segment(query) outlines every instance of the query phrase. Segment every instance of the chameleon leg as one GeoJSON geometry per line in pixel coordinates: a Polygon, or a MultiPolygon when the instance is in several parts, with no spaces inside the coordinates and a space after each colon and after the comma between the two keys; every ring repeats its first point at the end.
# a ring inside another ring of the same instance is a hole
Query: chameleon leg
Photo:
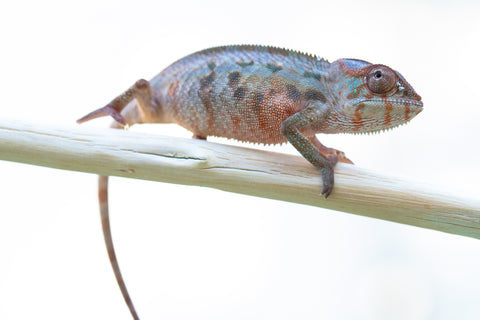
{"type": "Polygon", "coordinates": [[[140,79],[128,89],[118,96],[105,106],[96,110],[77,120],[77,123],[81,123],[100,117],[111,115],[115,121],[123,126],[131,125],[135,123],[146,122],[154,122],[153,119],[156,119],[156,113],[162,110],[160,109],[153,98],[152,100],[152,90],[148,81],[140,79]],[[135,105],[129,104],[134,98],[138,104],[135,105]],[[127,115],[130,119],[125,119],[127,115]]]}
{"type": "Polygon", "coordinates": [[[309,137],[309,139],[315,146],[320,152],[322,155],[326,156],[330,154],[337,156],[339,162],[353,164],[353,162],[345,156],[344,152],[331,148],[329,148],[323,145],[316,137],[317,136],[311,136],[313,137],[309,137]]]}
{"type": "Polygon", "coordinates": [[[332,192],[334,184],[334,167],[338,161],[337,155],[332,153],[325,155],[321,153],[319,149],[315,146],[313,142],[302,133],[303,130],[307,130],[315,125],[323,122],[325,116],[321,108],[316,108],[312,106],[306,108],[283,121],[281,127],[281,132],[286,139],[302,154],[302,156],[315,166],[321,172],[323,183],[321,194],[327,198],[332,192]]]}

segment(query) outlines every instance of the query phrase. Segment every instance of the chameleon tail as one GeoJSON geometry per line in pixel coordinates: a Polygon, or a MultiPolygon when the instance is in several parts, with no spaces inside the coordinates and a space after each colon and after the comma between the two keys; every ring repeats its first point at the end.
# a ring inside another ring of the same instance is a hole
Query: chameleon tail
{"type": "Polygon", "coordinates": [[[98,176],[98,192],[101,220],[104,238],[108,253],[109,259],[117,281],[125,301],[133,317],[133,319],[138,320],[139,318],[137,314],[132,301],[129,294],[122,276],[116,256],[113,243],[109,219],[108,198],[108,176],[98,176]]]}

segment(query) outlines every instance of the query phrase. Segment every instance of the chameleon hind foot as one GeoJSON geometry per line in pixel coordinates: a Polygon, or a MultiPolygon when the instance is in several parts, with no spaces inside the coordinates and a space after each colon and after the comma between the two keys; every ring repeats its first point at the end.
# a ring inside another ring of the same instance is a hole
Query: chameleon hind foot
{"type": "Polygon", "coordinates": [[[149,113],[150,110],[155,110],[156,106],[152,100],[152,90],[148,81],[140,78],[135,84],[118,96],[105,106],[96,110],[77,120],[79,124],[99,117],[110,116],[116,121],[124,127],[132,124],[141,122],[140,118],[151,115],[149,113]],[[131,113],[132,109],[127,112],[128,116],[126,117],[122,114],[122,110],[135,98],[140,111],[131,113]]]}

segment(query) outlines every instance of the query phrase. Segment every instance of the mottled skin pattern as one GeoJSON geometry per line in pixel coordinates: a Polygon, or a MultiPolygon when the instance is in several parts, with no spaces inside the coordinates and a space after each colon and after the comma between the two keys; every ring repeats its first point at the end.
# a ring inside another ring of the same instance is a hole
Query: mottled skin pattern
{"type": "MultiPolygon", "coordinates": [[[[236,139],[242,141],[270,144],[289,142],[311,163],[318,169],[322,176],[323,186],[321,193],[327,197],[331,194],[334,184],[334,166],[338,161],[352,163],[342,152],[323,146],[314,135],[318,133],[361,133],[385,130],[407,122],[422,110],[421,98],[401,75],[389,67],[354,59],[341,59],[331,63],[311,55],[273,47],[243,45],[212,48],[192,54],[172,64],[150,81],[140,80],[106,106],[95,111],[78,120],[79,123],[101,116],[110,115],[116,120],[111,127],[120,128],[138,123],[176,123],[191,131],[195,138],[205,139],[209,135],[236,139]]],[[[99,177],[99,194],[105,239],[114,271],[125,299],[134,318],[138,318],[123,281],[114,252],[108,220],[107,177],[99,177]]]]}

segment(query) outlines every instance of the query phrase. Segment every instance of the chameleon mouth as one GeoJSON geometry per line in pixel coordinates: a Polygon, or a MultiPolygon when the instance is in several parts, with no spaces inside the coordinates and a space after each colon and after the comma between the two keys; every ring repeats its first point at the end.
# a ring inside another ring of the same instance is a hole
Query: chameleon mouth
{"type": "Polygon", "coordinates": [[[407,99],[403,98],[400,98],[396,99],[389,100],[386,102],[390,102],[393,104],[397,104],[402,105],[406,107],[408,104],[411,108],[412,107],[422,110],[423,108],[423,102],[419,100],[407,99]]]}
{"type": "Polygon", "coordinates": [[[372,98],[370,99],[362,99],[360,103],[358,103],[352,116],[352,122],[353,126],[351,130],[347,130],[348,133],[361,134],[367,133],[369,134],[387,131],[407,123],[423,110],[423,102],[419,100],[406,98],[372,98]]]}
{"type": "Polygon", "coordinates": [[[405,108],[405,112],[410,111],[410,114],[411,113],[415,115],[419,113],[423,110],[423,102],[418,100],[406,99],[394,99],[390,101],[387,102],[391,102],[394,107],[401,108],[405,108]]]}
{"type": "Polygon", "coordinates": [[[384,99],[378,98],[375,98],[371,99],[362,99],[358,102],[366,103],[367,102],[375,102],[384,104],[389,103],[395,105],[393,106],[402,107],[407,107],[407,106],[422,110],[423,108],[423,102],[419,100],[410,99],[406,98],[390,98],[384,99]]]}
{"type": "Polygon", "coordinates": [[[423,110],[423,101],[406,98],[398,98],[388,99],[374,98],[372,99],[362,99],[361,103],[368,104],[377,104],[381,107],[385,109],[385,114],[403,114],[405,121],[408,121],[423,110]]]}

